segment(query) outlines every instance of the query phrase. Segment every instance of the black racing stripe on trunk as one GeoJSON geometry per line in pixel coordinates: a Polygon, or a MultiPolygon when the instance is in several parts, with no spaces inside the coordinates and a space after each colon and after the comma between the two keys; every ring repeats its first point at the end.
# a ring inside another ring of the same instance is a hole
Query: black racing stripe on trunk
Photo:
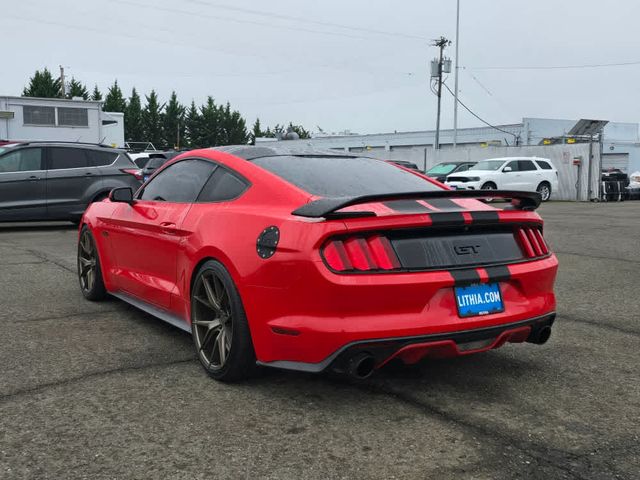
{"type": "Polygon", "coordinates": [[[432,211],[433,210],[420,203],[415,200],[393,200],[395,201],[383,202],[383,205],[395,211],[405,213],[423,213],[432,211]]]}
{"type": "Polygon", "coordinates": [[[499,222],[499,216],[497,211],[472,211],[470,213],[473,223],[492,223],[499,222]]]}
{"type": "Polygon", "coordinates": [[[450,199],[442,198],[440,199],[427,199],[428,203],[435,208],[445,211],[457,210],[458,211],[463,210],[463,207],[462,207],[450,199]]]}
{"type": "Polygon", "coordinates": [[[463,270],[450,270],[449,273],[453,276],[454,280],[455,286],[462,286],[476,283],[480,283],[480,276],[476,269],[465,269],[463,270]]]}
{"type": "Polygon", "coordinates": [[[511,275],[509,270],[507,266],[497,266],[493,267],[489,267],[485,268],[488,275],[488,282],[495,282],[506,281],[510,279],[511,275]]]}
{"type": "Polygon", "coordinates": [[[449,212],[435,213],[435,212],[430,215],[432,222],[432,226],[460,226],[465,224],[464,217],[462,212],[449,212]]]}

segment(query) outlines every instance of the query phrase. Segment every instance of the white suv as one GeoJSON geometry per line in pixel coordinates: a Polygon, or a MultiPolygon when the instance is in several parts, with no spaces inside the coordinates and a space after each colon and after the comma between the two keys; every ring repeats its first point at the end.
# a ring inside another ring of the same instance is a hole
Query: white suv
{"type": "Polygon", "coordinates": [[[558,190],[558,172],[549,160],[535,157],[506,157],[483,160],[479,162],[463,174],[453,174],[448,176],[445,183],[452,188],[465,190],[492,189],[526,191],[536,191],[541,194],[543,202],[549,200],[552,192],[558,190]]]}

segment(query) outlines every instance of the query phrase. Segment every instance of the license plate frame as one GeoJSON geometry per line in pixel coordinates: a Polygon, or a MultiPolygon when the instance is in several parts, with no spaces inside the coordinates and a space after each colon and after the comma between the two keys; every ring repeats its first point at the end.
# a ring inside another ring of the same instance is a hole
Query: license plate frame
{"type": "Polygon", "coordinates": [[[504,301],[499,283],[495,282],[493,283],[481,283],[454,287],[454,295],[459,317],[464,318],[478,316],[482,316],[504,312],[504,301]]]}

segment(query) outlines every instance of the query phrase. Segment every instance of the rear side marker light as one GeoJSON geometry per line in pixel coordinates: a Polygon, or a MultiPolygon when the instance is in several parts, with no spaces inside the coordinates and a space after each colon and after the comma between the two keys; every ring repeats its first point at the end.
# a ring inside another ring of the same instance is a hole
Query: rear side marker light
{"type": "Polygon", "coordinates": [[[533,258],[545,256],[549,253],[548,247],[543,237],[540,229],[536,227],[521,227],[516,230],[516,236],[526,258],[533,258]]]}
{"type": "Polygon", "coordinates": [[[360,236],[337,240],[329,240],[322,249],[322,255],[326,263],[332,270],[340,272],[357,271],[386,271],[400,268],[400,263],[388,239],[382,235],[360,236]]]}

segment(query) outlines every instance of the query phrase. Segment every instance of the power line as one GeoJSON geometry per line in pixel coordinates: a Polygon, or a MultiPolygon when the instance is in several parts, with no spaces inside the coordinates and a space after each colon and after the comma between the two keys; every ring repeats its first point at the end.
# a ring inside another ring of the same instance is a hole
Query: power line
{"type": "Polygon", "coordinates": [[[577,69],[598,68],[622,66],[640,65],[640,60],[638,61],[621,62],[611,63],[589,64],[566,65],[538,66],[497,66],[463,67],[464,68],[468,68],[474,70],[548,70],[577,69]]]}
{"type": "Polygon", "coordinates": [[[201,0],[183,0],[184,3],[190,3],[203,6],[213,7],[217,9],[224,9],[247,14],[303,23],[311,24],[328,27],[337,28],[379,35],[390,36],[417,40],[428,41],[428,38],[416,35],[380,30],[369,28],[310,19],[302,17],[275,13],[233,6],[224,4],[212,3],[201,0]]]}
{"type": "Polygon", "coordinates": [[[518,135],[500,128],[496,126],[491,124],[482,118],[474,112],[460,100],[459,96],[456,97],[451,89],[444,82],[443,84],[445,87],[454,98],[456,98],[458,103],[466,110],[472,115],[483,123],[492,128],[496,130],[513,136],[517,143],[518,140],[518,135]]]}

